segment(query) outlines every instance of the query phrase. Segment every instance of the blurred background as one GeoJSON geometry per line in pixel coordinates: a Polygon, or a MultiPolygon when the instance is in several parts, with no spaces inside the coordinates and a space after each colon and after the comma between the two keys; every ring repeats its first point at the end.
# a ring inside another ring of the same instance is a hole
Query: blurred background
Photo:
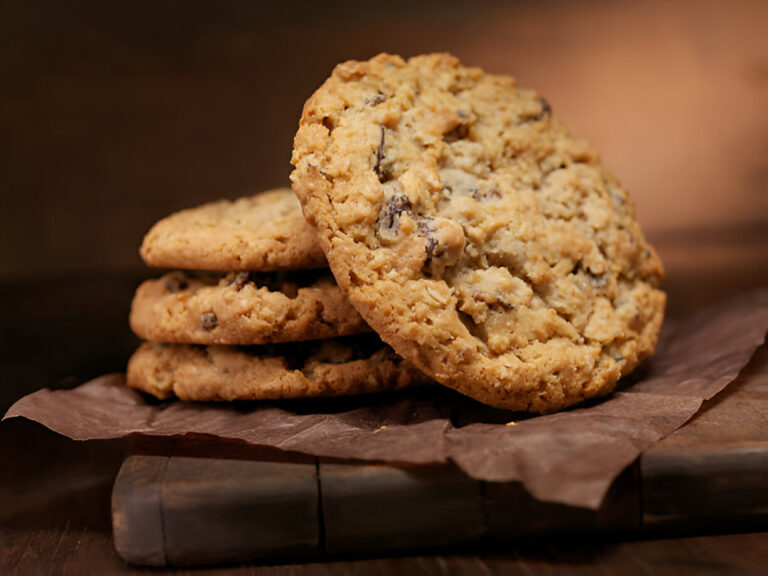
{"type": "MultiPolygon", "coordinates": [[[[537,89],[551,102],[556,115],[576,134],[591,141],[633,196],[643,228],[662,250],[684,230],[696,230],[696,243],[707,242],[707,232],[728,231],[733,237],[765,231],[768,220],[768,39],[768,3],[761,1],[701,2],[563,2],[462,2],[455,0],[364,2],[104,2],[95,0],[70,2],[17,2],[5,5],[0,32],[2,47],[2,210],[0,224],[0,276],[4,279],[87,271],[140,271],[137,246],[152,222],[173,210],[221,197],[233,197],[288,183],[291,148],[303,102],[341,60],[369,58],[382,50],[407,56],[434,51],[452,51],[466,64],[517,77],[519,84],[537,89]]],[[[721,256],[718,242],[707,258],[721,256]]]]}
{"type": "Polygon", "coordinates": [[[55,378],[121,368],[134,342],[125,321],[133,288],[148,274],[136,252],[143,235],[154,221],[175,210],[222,197],[232,198],[288,183],[291,149],[303,102],[343,59],[366,59],[384,50],[406,56],[435,51],[451,51],[467,64],[516,77],[520,85],[537,89],[552,105],[555,113],[575,134],[589,140],[633,196],[641,223],[667,265],[671,312],[686,313],[727,294],[768,283],[768,23],[768,2],[753,0],[723,2],[531,1],[490,2],[447,0],[364,2],[141,1],[111,2],[90,0],[66,2],[3,2],[0,17],[1,194],[0,227],[0,350],[7,378],[42,385],[55,378]]]}

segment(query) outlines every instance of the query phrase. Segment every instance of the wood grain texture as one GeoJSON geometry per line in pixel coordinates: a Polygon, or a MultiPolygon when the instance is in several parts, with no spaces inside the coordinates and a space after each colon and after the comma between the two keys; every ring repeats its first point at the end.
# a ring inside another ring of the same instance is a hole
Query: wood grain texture
{"type": "Polygon", "coordinates": [[[115,482],[112,501],[113,529],[116,549],[126,561],[139,565],[162,566],[195,566],[221,562],[239,562],[247,560],[313,557],[319,555],[318,491],[314,458],[286,455],[238,444],[195,440],[167,440],[154,445],[144,438],[133,446],[134,454],[127,458],[115,482]]]}
{"type": "Polygon", "coordinates": [[[726,524],[731,529],[749,530],[768,525],[768,346],[763,345],[756,353],[735,382],[703,408],[689,423],[646,452],[641,458],[643,485],[643,524],[649,531],[670,531],[694,524],[701,530],[719,530],[726,524]]]}
{"type": "Polygon", "coordinates": [[[327,554],[370,553],[470,543],[480,539],[484,532],[481,483],[468,477],[457,469],[442,467],[397,467],[381,465],[341,464],[321,462],[319,467],[326,550],[327,554]]]}
{"type": "Polygon", "coordinates": [[[762,346],[728,391],[714,398],[693,421],[652,448],[615,480],[600,509],[594,511],[537,501],[517,483],[483,483],[469,478],[453,466],[398,466],[321,461],[318,467],[306,457],[276,453],[281,462],[263,461],[263,449],[216,441],[177,441],[164,462],[158,454],[128,458],[117,480],[114,491],[133,511],[118,510],[114,517],[116,545],[123,557],[137,563],[157,563],[157,557],[174,566],[253,560],[385,553],[486,542],[631,536],[661,532],[679,535],[728,530],[756,530],[768,528],[768,425],[768,346],[762,346]],[[163,554],[141,529],[150,527],[149,535],[156,534],[158,493],[162,510],[163,554]],[[135,550],[148,545],[142,556],[135,550]],[[137,523],[128,528],[126,518],[137,523]]]}
{"type": "Polygon", "coordinates": [[[118,474],[112,496],[112,519],[115,547],[122,558],[131,563],[150,566],[163,566],[167,565],[166,543],[164,525],[162,483],[171,457],[170,454],[162,456],[144,455],[128,456],[118,474]]]}
{"type": "MultiPolygon", "coordinates": [[[[399,555],[380,558],[337,559],[303,563],[230,565],[207,569],[181,570],[135,568],[121,561],[113,545],[110,519],[109,496],[116,474],[124,456],[125,441],[72,442],[30,422],[19,420],[0,424],[0,565],[3,574],[17,575],[52,574],[174,574],[293,575],[314,574],[343,575],[404,573],[435,574],[616,574],[759,574],[768,563],[768,532],[743,533],[676,538],[647,534],[643,540],[616,541],[614,535],[580,537],[576,535],[541,536],[533,540],[517,540],[489,547],[452,547],[450,551],[399,555]]],[[[234,446],[226,458],[257,456],[242,446],[234,446]]],[[[196,446],[190,451],[176,450],[187,456],[203,456],[202,448],[196,446]]],[[[731,400],[738,397],[741,382],[733,384],[731,400]]],[[[716,528],[719,532],[737,529],[724,523],[716,528]]],[[[8,380],[12,387],[18,383],[8,380]]]]}
{"type": "Polygon", "coordinates": [[[609,534],[613,536],[636,534],[641,526],[641,511],[639,466],[635,463],[624,471],[614,482],[598,510],[592,510],[536,500],[518,483],[484,483],[484,506],[488,537],[496,541],[507,541],[520,538],[535,538],[582,534],[609,534]]]}
{"type": "Polygon", "coordinates": [[[214,563],[315,557],[319,552],[318,494],[314,464],[172,457],[162,483],[162,499],[167,561],[169,565],[194,566],[214,563]]]}

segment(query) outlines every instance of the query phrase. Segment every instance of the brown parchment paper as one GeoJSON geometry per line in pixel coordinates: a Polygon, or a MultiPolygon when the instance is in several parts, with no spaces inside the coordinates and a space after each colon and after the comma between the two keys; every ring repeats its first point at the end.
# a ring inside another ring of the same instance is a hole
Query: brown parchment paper
{"type": "Polygon", "coordinates": [[[126,387],[122,374],[105,375],[71,390],[40,390],[17,401],[3,418],[23,416],[75,440],[114,438],[135,434],[161,436],[204,434],[313,455],[358,460],[417,464],[453,462],[473,478],[489,481],[520,481],[538,499],[597,509],[614,478],[642,452],[684,424],[704,402],[733,381],[765,337],[768,326],[768,288],[743,295],[677,323],[666,322],[656,353],[609,397],[578,408],[546,416],[535,416],[492,409],[438,386],[409,390],[387,395],[337,399],[228,404],[188,404],[175,401],[156,402],[126,387]]]}

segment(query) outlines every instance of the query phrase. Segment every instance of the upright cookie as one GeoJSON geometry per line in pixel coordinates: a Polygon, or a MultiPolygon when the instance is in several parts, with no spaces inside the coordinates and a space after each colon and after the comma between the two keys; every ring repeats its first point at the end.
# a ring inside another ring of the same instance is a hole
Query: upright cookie
{"type": "Polygon", "coordinates": [[[142,257],[149,266],[195,270],[239,271],[300,269],[325,267],[326,263],[312,227],[304,220],[298,203],[289,189],[281,188],[233,201],[223,200],[180,211],[157,222],[144,238],[140,251],[142,257]]]}
{"type": "Polygon", "coordinates": [[[204,344],[249,345],[328,338],[371,331],[339,288],[328,270],[271,273],[235,272],[224,275],[171,272],[160,278],[146,281],[138,289],[133,300],[130,317],[131,328],[140,338],[158,342],[204,344]]]}
{"type": "Polygon", "coordinates": [[[662,321],[665,297],[657,288],[663,273],[658,257],[644,239],[627,194],[588,144],[571,136],[552,116],[549,104],[534,92],[517,88],[512,78],[485,74],[480,69],[462,67],[454,57],[439,54],[412,58],[407,62],[396,56],[380,55],[367,62],[344,62],[306,103],[294,143],[292,183],[309,221],[317,228],[320,242],[337,280],[361,315],[393,348],[439,382],[492,406],[546,413],[613,390],[617,380],[653,351],[662,321]]]}
{"type": "Polygon", "coordinates": [[[179,344],[142,344],[129,361],[127,371],[127,385],[161,398],[176,397],[189,401],[223,401],[337,396],[381,392],[400,389],[410,385],[428,383],[428,379],[408,362],[401,359],[372,334],[362,337],[246,348],[218,346],[204,347],[179,344]]]}

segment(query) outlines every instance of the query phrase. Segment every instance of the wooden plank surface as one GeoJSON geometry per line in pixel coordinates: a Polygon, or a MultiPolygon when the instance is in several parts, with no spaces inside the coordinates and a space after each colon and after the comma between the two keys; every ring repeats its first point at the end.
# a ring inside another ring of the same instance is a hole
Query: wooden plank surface
{"type": "Polygon", "coordinates": [[[319,470],[325,538],[325,551],[329,554],[387,552],[467,543],[479,540],[485,532],[481,483],[471,479],[455,468],[437,467],[398,467],[383,465],[321,463],[319,470]]]}
{"type": "Polygon", "coordinates": [[[271,560],[313,557],[319,555],[318,492],[315,465],[306,463],[268,462],[235,459],[225,460],[182,457],[173,456],[169,461],[162,483],[163,523],[167,564],[181,566],[193,566],[224,562],[242,562],[265,558],[271,560]]]}
{"type": "Polygon", "coordinates": [[[402,466],[324,461],[271,452],[279,461],[265,461],[265,451],[217,441],[177,441],[165,460],[156,454],[131,456],[126,462],[115,484],[115,542],[122,556],[133,562],[155,564],[160,557],[169,565],[195,565],[222,562],[390,552],[468,544],[482,540],[502,542],[523,538],[586,535],[634,536],[661,530],[682,534],[728,529],[765,529],[768,522],[768,346],[763,346],[727,392],[712,400],[692,422],[655,446],[617,478],[599,510],[593,511],[537,501],[517,483],[485,483],[473,480],[452,466],[402,466]],[[158,520],[162,522],[164,551],[158,553],[155,540],[158,520]],[[128,526],[126,517],[142,524],[128,526]],[[149,546],[143,554],[135,552],[143,545],[149,546]]]}
{"type": "Polygon", "coordinates": [[[136,564],[151,566],[167,566],[166,544],[164,536],[163,521],[162,483],[171,455],[145,455],[129,457],[124,462],[116,479],[112,495],[112,518],[115,548],[126,561],[136,564]]]}
{"type": "Polygon", "coordinates": [[[668,531],[695,524],[702,530],[719,530],[725,525],[745,530],[768,526],[768,345],[762,345],[735,382],[702,409],[689,423],[646,452],[641,458],[643,486],[643,523],[647,530],[668,531]]]}
{"type": "Polygon", "coordinates": [[[615,480],[598,511],[535,500],[520,483],[484,483],[484,506],[488,537],[497,541],[507,541],[520,538],[549,537],[567,534],[609,534],[613,537],[636,534],[641,527],[641,514],[639,466],[635,462],[615,480]]]}
{"type": "Polygon", "coordinates": [[[263,558],[311,558],[320,554],[319,501],[315,459],[241,444],[206,440],[140,439],[134,445],[115,482],[112,501],[113,529],[116,549],[125,560],[135,564],[154,566],[196,566],[222,562],[232,563],[263,558]]]}

